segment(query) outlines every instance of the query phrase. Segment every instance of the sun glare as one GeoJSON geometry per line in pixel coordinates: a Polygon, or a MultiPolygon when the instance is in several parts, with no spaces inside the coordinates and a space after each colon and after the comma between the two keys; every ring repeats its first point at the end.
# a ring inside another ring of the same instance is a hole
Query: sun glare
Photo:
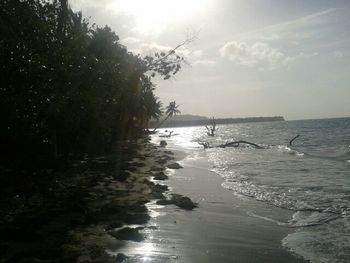
{"type": "Polygon", "coordinates": [[[209,8],[208,0],[175,0],[177,1],[161,0],[114,0],[110,6],[115,12],[129,14],[135,17],[136,25],[135,29],[144,34],[155,34],[159,33],[169,26],[175,25],[177,23],[182,22],[200,15],[209,8]]]}

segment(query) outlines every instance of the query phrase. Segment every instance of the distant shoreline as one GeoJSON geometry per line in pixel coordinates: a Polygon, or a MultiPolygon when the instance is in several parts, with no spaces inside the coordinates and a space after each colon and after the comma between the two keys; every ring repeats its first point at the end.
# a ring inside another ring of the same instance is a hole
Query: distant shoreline
{"type": "MultiPolygon", "coordinates": [[[[236,118],[221,118],[215,119],[216,124],[229,124],[240,123],[261,122],[281,121],[285,121],[284,117],[282,116],[274,116],[272,117],[258,117],[236,118]]],[[[209,119],[189,120],[169,120],[161,127],[168,127],[166,128],[175,127],[180,127],[199,126],[203,126],[210,125],[211,123],[211,119],[207,118],[209,119]]],[[[151,120],[150,125],[151,128],[156,126],[158,122],[152,121],[151,120]]]]}

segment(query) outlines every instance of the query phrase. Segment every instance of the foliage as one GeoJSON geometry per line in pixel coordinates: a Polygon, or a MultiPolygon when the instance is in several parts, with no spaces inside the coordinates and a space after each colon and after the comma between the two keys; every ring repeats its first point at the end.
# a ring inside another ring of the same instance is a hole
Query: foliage
{"type": "Polygon", "coordinates": [[[11,160],[15,155],[17,160],[23,160],[30,154],[31,158],[40,157],[45,161],[54,160],[72,153],[89,153],[93,154],[110,149],[117,140],[130,138],[137,135],[147,124],[151,117],[158,118],[161,114],[161,103],[154,93],[152,78],[158,75],[166,79],[177,73],[183,60],[173,49],[167,54],[156,54],[154,58],[150,57],[143,58],[134,55],[118,42],[119,38],[108,26],[102,27],[90,25],[88,20],[82,18],[82,14],[70,11],[66,0],[57,1],[29,0],[1,0],[0,5],[0,59],[1,63],[0,70],[1,85],[0,90],[0,142],[2,146],[0,152],[3,159],[11,160]]]}
{"type": "Polygon", "coordinates": [[[166,108],[165,114],[166,112],[166,118],[159,123],[158,126],[155,127],[153,131],[155,131],[166,121],[171,117],[176,115],[182,112],[179,111],[181,110],[178,110],[179,105],[178,104],[177,106],[175,101],[173,101],[169,103],[169,104],[166,108]]]}

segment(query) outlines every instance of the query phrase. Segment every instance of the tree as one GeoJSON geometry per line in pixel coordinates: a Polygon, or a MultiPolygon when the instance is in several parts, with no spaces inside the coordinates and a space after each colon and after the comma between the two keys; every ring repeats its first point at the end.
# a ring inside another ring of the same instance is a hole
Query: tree
{"type": "Polygon", "coordinates": [[[215,136],[215,131],[217,130],[216,125],[215,119],[213,116],[210,121],[211,122],[211,126],[210,127],[206,126],[205,127],[207,130],[207,135],[210,136],[215,136]]]}
{"type": "MultiPolygon", "coordinates": [[[[26,1],[12,0],[2,0],[0,4],[0,42],[0,77],[2,81],[0,89],[0,156],[0,160],[21,160],[30,163],[37,157],[39,165],[48,164],[70,154],[99,153],[113,149],[117,141],[137,136],[146,127],[151,117],[158,119],[161,115],[161,103],[154,93],[155,85],[151,82],[156,75],[166,80],[178,72],[185,60],[176,53],[177,49],[186,44],[189,39],[167,52],[156,53],[154,57],[148,56],[143,58],[128,52],[127,48],[119,43],[119,36],[108,27],[90,26],[88,20],[82,18],[82,14],[73,12],[69,7],[68,0],[30,0],[26,1]]],[[[174,102],[167,107],[168,118],[178,113],[177,106],[174,102]]]]}
{"type": "Polygon", "coordinates": [[[154,132],[166,121],[171,117],[176,115],[182,112],[179,111],[181,110],[178,110],[179,105],[178,104],[177,106],[175,101],[173,101],[169,103],[169,104],[166,108],[165,114],[166,112],[166,118],[161,121],[158,126],[155,127],[153,131],[154,132]]]}

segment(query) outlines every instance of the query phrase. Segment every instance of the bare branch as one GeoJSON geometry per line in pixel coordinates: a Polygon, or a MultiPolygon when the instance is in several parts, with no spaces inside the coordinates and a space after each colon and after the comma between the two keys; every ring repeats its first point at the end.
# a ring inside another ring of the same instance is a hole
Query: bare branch
{"type": "Polygon", "coordinates": [[[294,137],[294,138],[290,140],[289,145],[292,146],[293,141],[299,137],[301,136],[298,134],[294,137]]]}

